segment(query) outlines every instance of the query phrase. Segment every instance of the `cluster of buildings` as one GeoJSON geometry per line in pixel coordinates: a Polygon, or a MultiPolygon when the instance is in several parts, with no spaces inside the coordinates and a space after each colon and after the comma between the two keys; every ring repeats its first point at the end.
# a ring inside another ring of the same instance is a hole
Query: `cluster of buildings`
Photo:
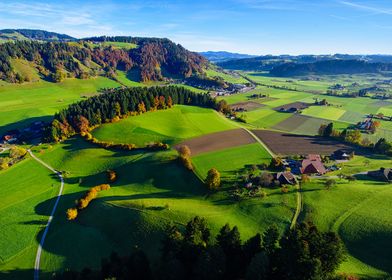
{"type": "Polygon", "coordinates": [[[360,122],[357,124],[357,128],[361,130],[371,130],[373,126],[373,122],[372,118],[366,118],[364,121],[360,122]]]}
{"type": "MultiPolygon", "coordinates": [[[[323,175],[330,171],[335,171],[339,169],[336,165],[334,165],[327,167],[325,166],[321,157],[319,154],[308,154],[305,158],[301,160],[297,160],[291,159],[283,160],[283,164],[285,168],[289,169],[291,174],[299,175],[303,174],[310,175],[323,175]]],[[[338,162],[342,162],[347,161],[353,157],[353,151],[341,149],[334,152],[330,157],[338,162]]],[[[278,176],[284,176],[286,181],[292,181],[292,179],[288,180],[291,176],[284,172],[280,172],[285,174],[278,173],[278,176]]]]}
{"type": "Polygon", "coordinates": [[[37,138],[41,138],[41,136],[45,126],[45,122],[41,121],[35,121],[37,122],[33,122],[30,126],[23,129],[17,129],[11,130],[9,131],[1,137],[1,142],[4,144],[12,144],[25,139],[29,139],[29,140],[37,138]]]}

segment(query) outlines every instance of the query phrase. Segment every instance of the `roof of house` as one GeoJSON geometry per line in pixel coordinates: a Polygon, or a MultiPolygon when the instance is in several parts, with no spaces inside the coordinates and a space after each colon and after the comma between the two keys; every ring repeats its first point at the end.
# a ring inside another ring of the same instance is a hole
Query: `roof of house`
{"type": "Polygon", "coordinates": [[[309,154],[306,159],[313,161],[320,161],[321,163],[321,159],[320,155],[316,154],[309,154]]]}
{"type": "Polygon", "coordinates": [[[304,173],[318,173],[323,174],[327,172],[327,171],[323,164],[319,155],[309,155],[308,158],[303,160],[302,163],[301,172],[304,173]]]}
{"type": "Polygon", "coordinates": [[[279,179],[283,177],[287,182],[294,183],[296,180],[295,176],[290,172],[289,171],[286,171],[282,172],[278,172],[276,176],[277,179],[279,179]]]}

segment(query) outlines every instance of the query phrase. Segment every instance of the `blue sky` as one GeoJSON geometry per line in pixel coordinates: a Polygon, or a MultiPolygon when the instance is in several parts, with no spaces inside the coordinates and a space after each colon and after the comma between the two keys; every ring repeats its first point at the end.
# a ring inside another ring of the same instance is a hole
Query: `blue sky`
{"type": "Polygon", "coordinates": [[[0,0],[0,28],[22,28],[43,29],[68,34],[79,38],[94,35],[122,35],[156,37],[167,37],[193,51],[220,50],[253,54],[309,54],[352,53],[362,54],[375,53],[392,54],[392,0],[268,0],[237,0],[217,1],[213,0],[151,1],[98,0],[94,1],[22,1],[8,1],[0,0]]]}

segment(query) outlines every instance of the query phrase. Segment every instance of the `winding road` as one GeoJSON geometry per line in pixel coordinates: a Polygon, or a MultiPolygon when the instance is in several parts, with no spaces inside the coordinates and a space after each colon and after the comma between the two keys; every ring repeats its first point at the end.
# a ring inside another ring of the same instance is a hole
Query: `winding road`
{"type": "Polygon", "coordinates": [[[59,177],[61,183],[59,192],[57,196],[57,198],[53,207],[49,218],[42,236],[37,250],[34,267],[34,280],[39,280],[40,263],[43,245],[44,245],[45,239],[50,227],[55,212],[62,194],[64,186],[64,179],[60,172],[56,170],[46,163],[44,162],[40,159],[35,156],[29,148],[28,150],[27,150],[31,157],[39,163],[54,173],[59,177]]]}

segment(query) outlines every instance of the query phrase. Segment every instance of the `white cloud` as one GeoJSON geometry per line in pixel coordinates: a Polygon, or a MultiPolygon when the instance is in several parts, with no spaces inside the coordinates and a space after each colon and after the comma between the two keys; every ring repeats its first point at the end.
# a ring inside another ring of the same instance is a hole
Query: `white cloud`
{"type": "Polygon", "coordinates": [[[392,15],[392,9],[388,8],[378,7],[370,6],[347,1],[340,1],[339,3],[344,5],[347,6],[360,10],[371,12],[375,14],[383,14],[392,15]]]}

